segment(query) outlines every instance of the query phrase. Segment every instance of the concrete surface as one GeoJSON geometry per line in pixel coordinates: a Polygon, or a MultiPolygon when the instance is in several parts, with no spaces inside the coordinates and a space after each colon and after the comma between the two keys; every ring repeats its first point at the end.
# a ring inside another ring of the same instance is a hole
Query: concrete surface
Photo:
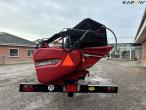
{"type": "Polygon", "coordinates": [[[132,62],[123,61],[125,62],[119,61],[115,61],[103,60],[105,61],[101,61],[94,66],[94,68],[90,69],[91,73],[91,74],[90,78],[86,78],[86,81],[91,82],[95,82],[101,84],[115,84],[119,86],[119,93],[117,94],[76,94],[74,98],[69,98],[68,99],[67,94],[61,93],[19,93],[19,83],[33,83],[37,82],[36,79],[35,72],[33,64],[26,64],[12,65],[0,66],[0,110],[146,110],[146,68],[138,67],[134,64],[134,66],[132,62]]]}

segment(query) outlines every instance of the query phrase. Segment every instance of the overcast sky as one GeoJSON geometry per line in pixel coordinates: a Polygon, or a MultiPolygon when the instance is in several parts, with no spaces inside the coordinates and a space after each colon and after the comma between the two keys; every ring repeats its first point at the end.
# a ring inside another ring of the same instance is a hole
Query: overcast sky
{"type": "MultiPolygon", "coordinates": [[[[144,10],[146,6],[146,1],[143,5],[139,4],[132,5],[130,4],[122,4],[122,0],[0,0],[0,31],[3,32],[7,32],[29,40],[35,40],[39,38],[49,37],[58,32],[64,28],[69,27],[73,27],[79,22],[85,18],[90,18],[96,20],[96,21],[101,23],[112,29],[118,37],[134,37],[132,38],[126,39],[128,38],[123,39],[119,38],[117,42],[130,42],[134,41],[135,36],[144,12],[144,10]]],[[[108,37],[114,37],[110,34],[108,34],[108,37]]]]}

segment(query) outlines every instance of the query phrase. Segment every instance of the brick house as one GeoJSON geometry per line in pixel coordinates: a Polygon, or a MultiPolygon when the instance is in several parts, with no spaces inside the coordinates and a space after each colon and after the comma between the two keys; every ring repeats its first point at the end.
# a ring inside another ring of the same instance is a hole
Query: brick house
{"type": "Polygon", "coordinates": [[[12,64],[17,63],[28,62],[32,62],[32,55],[36,44],[32,42],[22,38],[6,33],[2,32],[0,32],[0,64],[12,64]]]}
{"type": "Polygon", "coordinates": [[[142,48],[137,49],[137,53],[139,54],[135,54],[138,56],[137,57],[141,56],[142,62],[146,64],[146,8],[140,24],[139,27],[139,28],[136,35],[135,39],[135,43],[140,43],[142,46],[142,48]]]}

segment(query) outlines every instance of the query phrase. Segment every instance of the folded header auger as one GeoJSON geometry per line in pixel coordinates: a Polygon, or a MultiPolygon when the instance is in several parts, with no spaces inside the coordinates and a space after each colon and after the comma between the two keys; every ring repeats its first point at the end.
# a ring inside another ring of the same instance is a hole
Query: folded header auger
{"type": "Polygon", "coordinates": [[[72,97],[74,93],[117,93],[118,87],[114,86],[98,85],[92,85],[80,84],[79,81],[81,79],[85,79],[85,77],[89,75],[88,67],[89,68],[91,67],[103,57],[107,55],[113,47],[108,45],[106,31],[106,29],[110,29],[103,25],[91,19],[87,18],[82,21],[74,27],[72,28],[68,28],[65,30],[60,32],[45,40],[42,40],[37,46],[33,55],[33,58],[35,65],[36,72],[39,83],[40,84],[20,84],[20,92],[64,92],[68,93],[68,96],[72,97]]]}

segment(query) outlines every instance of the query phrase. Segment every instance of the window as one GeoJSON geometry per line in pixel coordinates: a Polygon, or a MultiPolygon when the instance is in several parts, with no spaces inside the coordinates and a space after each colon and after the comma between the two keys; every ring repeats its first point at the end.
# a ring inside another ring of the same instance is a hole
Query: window
{"type": "Polygon", "coordinates": [[[10,57],[19,57],[19,49],[10,49],[10,57]]]}
{"type": "Polygon", "coordinates": [[[27,55],[27,56],[31,57],[33,54],[34,50],[33,49],[29,49],[27,55]]]}

